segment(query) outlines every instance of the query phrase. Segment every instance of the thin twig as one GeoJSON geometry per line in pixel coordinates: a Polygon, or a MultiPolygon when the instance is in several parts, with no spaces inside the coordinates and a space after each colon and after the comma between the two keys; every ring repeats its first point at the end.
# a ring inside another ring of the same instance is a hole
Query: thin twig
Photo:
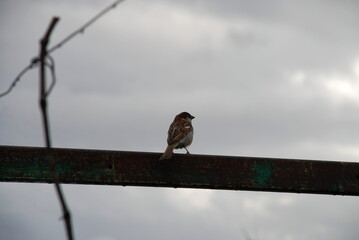
{"type": "Polygon", "coordinates": [[[109,6],[107,7],[91,19],[81,27],[72,33],[57,44],[48,50],[48,53],[51,53],[57,49],[61,47],[71,39],[77,35],[78,34],[83,33],[86,29],[87,28],[101,17],[107,13],[109,11],[114,8],[119,4],[125,0],[117,0],[109,6]]]}
{"type": "Polygon", "coordinates": [[[4,92],[0,94],[0,98],[5,96],[10,93],[15,86],[16,86],[17,82],[19,82],[21,78],[26,72],[34,67],[38,63],[37,59],[33,59],[31,63],[21,71],[18,75],[14,80],[7,90],[4,92]]]}
{"type": "Polygon", "coordinates": [[[50,68],[52,77],[52,81],[50,86],[46,92],[45,93],[47,98],[49,94],[50,94],[56,83],[55,65],[55,62],[53,58],[49,55],[47,55],[47,59],[49,59],[51,63],[49,63],[45,62],[45,65],[50,68]]]}

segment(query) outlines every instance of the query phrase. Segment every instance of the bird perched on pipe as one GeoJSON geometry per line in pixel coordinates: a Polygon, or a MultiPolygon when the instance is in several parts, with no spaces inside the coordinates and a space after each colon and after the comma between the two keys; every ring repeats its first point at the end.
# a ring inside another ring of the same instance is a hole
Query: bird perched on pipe
{"type": "Polygon", "coordinates": [[[174,149],[179,149],[184,148],[187,152],[187,154],[190,154],[187,148],[192,142],[194,130],[191,122],[195,117],[190,114],[187,112],[182,112],[175,117],[169,128],[167,141],[168,145],[165,151],[161,157],[160,160],[171,159],[173,152],[174,149]]]}

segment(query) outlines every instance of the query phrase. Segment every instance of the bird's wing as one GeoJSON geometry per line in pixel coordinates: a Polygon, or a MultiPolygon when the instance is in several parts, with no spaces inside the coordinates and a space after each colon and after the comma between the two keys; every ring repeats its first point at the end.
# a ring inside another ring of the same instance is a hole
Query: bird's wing
{"type": "Polygon", "coordinates": [[[169,129],[168,132],[168,136],[167,141],[168,145],[171,145],[177,143],[189,133],[192,129],[192,127],[190,123],[185,120],[181,119],[179,121],[175,121],[171,124],[169,129]]]}

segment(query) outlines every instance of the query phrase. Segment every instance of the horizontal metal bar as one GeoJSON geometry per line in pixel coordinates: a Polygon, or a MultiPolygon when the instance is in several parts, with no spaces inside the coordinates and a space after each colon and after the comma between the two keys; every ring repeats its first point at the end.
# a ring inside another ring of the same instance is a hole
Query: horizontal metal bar
{"type": "Polygon", "coordinates": [[[359,195],[359,163],[268,158],[248,157],[239,157],[204,155],[191,155],[175,154],[171,160],[159,161],[160,153],[71,149],[63,149],[55,148],[50,150],[45,148],[5,146],[0,146],[0,181],[7,182],[39,182],[52,183],[47,157],[52,156],[56,163],[56,169],[61,183],[82,184],[98,184],[109,185],[196,188],[213,189],[240,190],[280,192],[308,193],[338,195],[359,195]]]}

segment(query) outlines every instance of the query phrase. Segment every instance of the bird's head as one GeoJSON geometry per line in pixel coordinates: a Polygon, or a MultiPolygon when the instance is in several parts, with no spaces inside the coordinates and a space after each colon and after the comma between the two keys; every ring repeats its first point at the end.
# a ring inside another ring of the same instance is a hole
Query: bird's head
{"type": "Polygon", "coordinates": [[[190,122],[191,122],[191,120],[195,118],[195,117],[190,114],[187,112],[183,112],[179,114],[178,113],[177,117],[185,119],[190,122]]]}

